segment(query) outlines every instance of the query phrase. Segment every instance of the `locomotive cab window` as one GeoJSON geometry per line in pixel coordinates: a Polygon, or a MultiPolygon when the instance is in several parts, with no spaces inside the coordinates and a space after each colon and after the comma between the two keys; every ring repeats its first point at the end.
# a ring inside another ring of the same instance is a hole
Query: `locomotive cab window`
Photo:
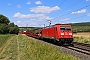
{"type": "Polygon", "coordinates": [[[71,30],[70,26],[60,26],[60,30],[71,30]]]}
{"type": "Polygon", "coordinates": [[[60,26],[60,30],[65,30],[65,26],[60,26]]]}
{"type": "Polygon", "coordinates": [[[65,30],[71,30],[71,28],[70,27],[66,27],[65,30]]]}

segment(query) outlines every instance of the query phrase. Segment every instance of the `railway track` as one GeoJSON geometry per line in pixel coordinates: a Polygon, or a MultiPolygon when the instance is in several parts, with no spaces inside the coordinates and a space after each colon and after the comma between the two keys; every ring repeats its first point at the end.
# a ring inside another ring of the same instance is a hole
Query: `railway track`
{"type": "MultiPolygon", "coordinates": [[[[79,52],[83,54],[90,55],[90,44],[86,44],[77,42],[72,42],[72,45],[69,46],[61,46],[67,48],[68,49],[75,50],[73,51],[79,52]]],[[[53,44],[57,46],[60,46],[61,47],[60,45],[53,43],[50,41],[51,42],[47,42],[53,44]]],[[[42,40],[46,42],[48,41],[42,40]]]]}
{"type": "MultiPolygon", "coordinates": [[[[90,44],[86,44],[75,42],[73,42],[73,46],[60,46],[60,45],[49,42],[48,43],[54,46],[61,51],[63,51],[63,52],[74,56],[81,59],[82,60],[90,60],[90,44]]],[[[48,42],[43,40],[44,41],[43,44],[45,42],[46,43],[48,42]]],[[[41,41],[42,41],[42,40],[38,40],[41,41]]]]}
{"type": "Polygon", "coordinates": [[[77,47],[73,47],[69,46],[70,47],[64,47],[70,49],[83,54],[90,55],[90,52],[77,47]]]}
{"type": "MultiPolygon", "coordinates": [[[[62,46],[62,47],[72,50],[83,54],[86,55],[90,56],[90,44],[87,44],[76,42],[71,43],[74,45],[68,46],[62,46]]],[[[61,47],[60,45],[49,42],[47,43],[53,44],[57,46],[60,46],[61,47]]],[[[42,40],[46,42],[48,41],[42,40]]]]}
{"type": "Polygon", "coordinates": [[[74,46],[75,47],[86,51],[90,52],[90,44],[79,43],[77,42],[73,42],[74,46]]]}
{"type": "Polygon", "coordinates": [[[75,46],[69,46],[65,48],[71,49],[84,54],[90,55],[90,44],[79,43],[77,42],[73,42],[73,45],[75,46]]]}

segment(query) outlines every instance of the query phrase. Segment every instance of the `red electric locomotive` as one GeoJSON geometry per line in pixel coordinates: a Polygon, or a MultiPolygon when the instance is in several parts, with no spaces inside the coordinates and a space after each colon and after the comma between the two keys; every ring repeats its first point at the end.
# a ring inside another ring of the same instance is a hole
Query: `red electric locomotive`
{"type": "Polygon", "coordinates": [[[73,34],[72,29],[70,24],[56,24],[51,26],[45,27],[41,30],[35,29],[36,30],[32,30],[28,32],[21,32],[21,34],[27,34],[25,35],[30,36],[36,38],[44,39],[51,40],[59,44],[63,44],[61,45],[67,44],[71,44],[73,40],[73,34]]]}
{"type": "Polygon", "coordinates": [[[72,29],[70,24],[55,24],[55,25],[48,27],[43,28],[42,31],[42,38],[44,38],[53,39],[54,41],[59,43],[60,44],[71,44],[73,40],[73,34],[72,29]]]}

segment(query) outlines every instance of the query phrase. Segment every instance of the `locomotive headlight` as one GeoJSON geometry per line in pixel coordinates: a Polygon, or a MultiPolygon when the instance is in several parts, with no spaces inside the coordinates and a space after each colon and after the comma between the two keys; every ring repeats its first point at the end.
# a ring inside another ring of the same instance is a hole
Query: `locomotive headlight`
{"type": "Polygon", "coordinates": [[[72,33],[69,33],[69,35],[72,35],[72,33]]]}
{"type": "Polygon", "coordinates": [[[61,33],[61,35],[64,35],[64,33],[61,33]]]}

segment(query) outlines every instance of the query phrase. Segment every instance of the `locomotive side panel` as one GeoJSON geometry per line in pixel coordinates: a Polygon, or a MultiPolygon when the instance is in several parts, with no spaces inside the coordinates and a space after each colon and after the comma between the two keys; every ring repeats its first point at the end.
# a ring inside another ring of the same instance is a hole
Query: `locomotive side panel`
{"type": "Polygon", "coordinates": [[[45,38],[55,39],[55,28],[54,27],[52,28],[47,28],[42,30],[42,37],[45,38]]]}

